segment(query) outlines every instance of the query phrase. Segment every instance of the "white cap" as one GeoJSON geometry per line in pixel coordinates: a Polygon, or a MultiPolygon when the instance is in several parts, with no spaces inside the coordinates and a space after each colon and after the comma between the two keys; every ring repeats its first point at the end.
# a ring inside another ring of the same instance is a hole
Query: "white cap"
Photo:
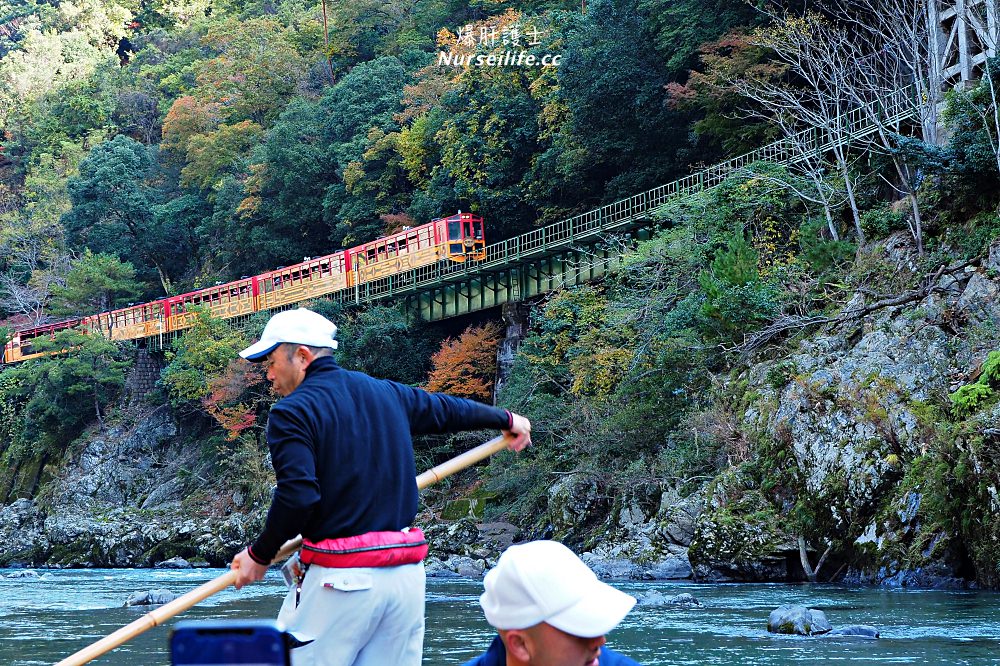
{"type": "Polygon", "coordinates": [[[584,638],[602,636],[617,626],[636,603],[636,599],[597,579],[596,575],[567,547],[555,541],[536,541],[509,547],[501,556],[496,566],[484,578],[485,591],[479,599],[488,622],[498,630],[523,629],[544,622],[571,635],[584,638]]]}
{"type": "Polygon", "coordinates": [[[288,343],[325,348],[337,349],[338,343],[335,339],[337,327],[322,315],[305,308],[299,308],[294,310],[283,311],[273,315],[266,325],[259,341],[239,353],[242,358],[255,362],[263,360],[266,356],[281,344],[288,343]]]}

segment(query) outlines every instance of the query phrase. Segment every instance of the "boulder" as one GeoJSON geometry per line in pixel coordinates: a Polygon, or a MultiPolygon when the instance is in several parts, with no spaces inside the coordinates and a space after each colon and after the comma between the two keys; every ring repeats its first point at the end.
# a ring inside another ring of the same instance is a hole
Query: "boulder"
{"type": "Polygon", "coordinates": [[[45,516],[33,500],[21,498],[6,506],[0,507],[0,557],[3,561],[37,564],[44,560],[50,547],[49,540],[44,531],[45,516]]]}
{"type": "Polygon", "coordinates": [[[591,552],[584,553],[579,557],[600,579],[613,579],[636,580],[643,579],[642,572],[642,567],[633,560],[627,557],[617,557],[612,554],[617,550],[613,544],[591,552]]]}
{"type": "Polygon", "coordinates": [[[585,473],[573,473],[564,476],[549,488],[547,517],[554,530],[554,538],[558,540],[566,535],[572,534],[583,526],[591,524],[606,511],[606,502],[601,496],[594,478],[585,473]]]}
{"type": "Polygon", "coordinates": [[[828,636],[855,637],[870,638],[880,638],[880,633],[875,627],[864,625],[850,625],[848,626],[836,628],[824,635],[828,636]]]}
{"type": "Polygon", "coordinates": [[[163,569],[181,569],[192,568],[192,565],[186,560],[178,556],[179,557],[174,557],[164,561],[159,562],[154,565],[154,568],[163,569]]]}
{"type": "Polygon", "coordinates": [[[703,606],[694,596],[688,593],[683,593],[671,596],[668,596],[657,590],[649,590],[637,596],[637,601],[639,605],[650,606],[670,606],[690,608],[703,606]]]}
{"type": "Polygon", "coordinates": [[[811,609],[798,605],[784,605],[771,612],[768,621],[768,631],[772,633],[789,634],[795,634],[808,636],[824,634],[832,631],[832,626],[822,611],[811,609]]]}
{"type": "Polygon", "coordinates": [[[448,565],[439,558],[431,556],[425,560],[425,572],[427,577],[440,578],[456,578],[460,575],[449,568],[448,565]]]}
{"type": "Polygon", "coordinates": [[[480,532],[475,519],[469,518],[465,518],[451,522],[438,522],[427,525],[423,530],[430,545],[431,551],[446,560],[448,554],[458,554],[467,555],[470,549],[477,547],[480,542],[480,532]]]}
{"type": "Polygon", "coordinates": [[[148,605],[160,605],[168,603],[178,597],[167,589],[153,589],[155,590],[133,592],[124,603],[124,607],[148,605]]]}
{"type": "Polygon", "coordinates": [[[447,560],[446,566],[460,576],[472,578],[482,577],[485,569],[485,561],[463,556],[453,556],[447,560]]]}
{"type": "Polygon", "coordinates": [[[667,602],[669,605],[685,607],[698,607],[702,606],[701,602],[695,597],[689,593],[682,593],[669,598],[667,602]]]}
{"type": "Polygon", "coordinates": [[[7,574],[6,578],[14,579],[39,578],[39,575],[36,571],[28,569],[29,570],[16,570],[7,574]]]}
{"type": "Polygon", "coordinates": [[[689,548],[696,518],[704,508],[705,496],[702,491],[683,496],[676,490],[668,487],[657,493],[635,491],[616,497],[604,537],[588,552],[580,556],[601,578],[643,580],[669,580],[690,579],[693,574],[692,564],[689,558],[689,548]]]}

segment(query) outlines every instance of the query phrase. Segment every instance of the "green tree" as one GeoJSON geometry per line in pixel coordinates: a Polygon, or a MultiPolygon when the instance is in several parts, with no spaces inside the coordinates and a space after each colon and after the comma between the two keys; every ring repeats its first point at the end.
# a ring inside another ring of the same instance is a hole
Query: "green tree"
{"type": "Polygon", "coordinates": [[[135,280],[136,271],[131,264],[121,262],[116,256],[108,254],[94,254],[88,247],[79,258],[72,262],[63,286],[53,287],[51,313],[57,315],[81,315],[108,311],[122,304],[122,302],[135,299],[142,290],[142,285],[135,280]]]}
{"type": "Polygon", "coordinates": [[[760,22],[763,16],[749,3],[735,3],[728,0],[641,0],[639,8],[645,16],[653,42],[659,51],[667,56],[666,67],[673,77],[680,75],[695,64],[696,53],[703,44],[715,40],[733,28],[751,26],[760,22]]]}
{"type": "Polygon", "coordinates": [[[90,81],[76,81],[65,84],[58,92],[50,110],[53,119],[57,121],[61,129],[72,139],[84,138],[93,130],[103,128],[109,125],[114,106],[114,100],[104,95],[102,91],[90,81]]]}
{"type": "Polygon", "coordinates": [[[113,254],[135,266],[154,268],[165,293],[171,293],[171,285],[176,269],[183,266],[184,249],[175,244],[168,221],[158,220],[153,213],[158,194],[146,181],[153,169],[154,163],[146,147],[121,134],[112,140],[96,146],[80,165],[79,176],[69,180],[68,187],[73,208],[62,217],[71,242],[77,247],[86,247],[97,253],[113,254]]]}
{"type": "Polygon", "coordinates": [[[161,380],[174,406],[188,406],[200,403],[212,394],[212,382],[226,373],[232,363],[246,363],[239,358],[238,353],[249,344],[248,337],[222,320],[214,317],[206,310],[196,310],[197,314],[192,327],[186,330],[183,336],[177,339],[167,353],[168,364],[161,373],[161,380]]]}
{"type": "Polygon", "coordinates": [[[329,228],[324,217],[323,199],[326,189],[337,177],[335,166],[331,162],[330,147],[325,135],[326,118],[318,103],[301,98],[292,100],[272,127],[267,130],[262,142],[254,154],[254,163],[249,166],[250,174],[243,186],[234,180],[229,182],[225,194],[217,193],[217,214],[211,225],[219,229],[218,236],[225,241],[217,250],[230,261],[257,270],[291,263],[319,253],[317,248],[328,248],[329,228]],[[219,203],[231,205],[231,214],[223,213],[219,203]],[[254,252],[243,255],[239,254],[252,246],[254,252]]]}
{"type": "Polygon", "coordinates": [[[265,127],[275,119],[296,90],[306,71],[305,61],[289,40],[289,30],[272,17],[255,17],[244,20],[226,18],[211,24],[203,43],[219,52],[217,56],[201,61],[196,65],[198,87],[193,93],[198,99],[220,103],[222,116],[231,123],[248,120],[265,127]]]}
{"type": "Polygon", "coordinates": [[[232,171],[239,171],[249,150],[258,143],[262,130],[260,126],[248,120],[231,125],[222,125],[212,132],[192,137],[187,148],[187,165],[181,170],[180,186],[209,190],[216,188],[225,174],[232,171]]]}
{"type": "MultiPolygon", "coordinates": [[[[352,163],[362,164],[365,160],[365,153],[371,149],[379,136],[375,129],[387,134],[400,129],[393,116],[400,110],[403,85],[409,80],[403,64],[395,57],[383,57],[376,60],[356,66],[325,94],[321,103],[321,111],[327,119],[324,130],[330,149],[329,159],[338,176],[326,190],[322,204],[326,221],[331,228],[330,239],[337,245],[351,245],[370,240],[382,233],[380,214],[395,212],[378,203],[371,188],[361,187],[350,193],[346,183],[352,163]]],[[[380,180],[374,172],[367,175],[370,180],[380,180]]]]}
{"type": "Polygon", "coordinates": [[[720,335],[741,337],[744,333],[773,318],[779,312],[778,293],[774,286],[761,280],[758,268],[759,253],[745,238],[741,232],[731,237],[726,247],[718,252],[710,264],[710,269],[700,273],[699,282],[707,297],[702,310],[711,322],[716,322],[720,335]]]}
{"type": "MultiPolygon", "coordinates": [[[[235,328],[223,320],[213,317],[207,310],[198,310],[194,325],[175,341],[167,356],[169,362],[161,375],[161,380],[174,407],[206,413],[225,431],[229,440],[235,440],[249,430],[259,437],[264,419],[273,399],[261,365],[249,363],[238,356],[239,351],[248,345],[249,337],[244,330],[235,328]]],[[[247,329],[258,329],[263,318],[259,316],[248,322],[247,329]]]]}
{"type": "Polygon", "coordinates": [[[73,329],[57,332],[51,339],[39,338],[33,344],[34,350],[52,354],[24,362],[7,371],[13,379],[14,388],[8,391],[25,403],[21,415],[26,443],[36,443],[44,454],[54,455],[59,453],[82,432],[85,427],[95,419],[103,426],[103,417],[125,384],[125,371],[131,363],[120,346],[101,335],[85,334],[73,329]]]}
{"type": "MultiPolygon", "coordinates": [[[[446,115],[436,137],[441,157],[439,170],[446,176],[445,187],[454,191],[453,195],[489,220],[494,238],[505,238],[531,229],[536,218],[535,211],[523,200],[524,179],[539,148],[538,119],[541,108],[534,96],[535,84],[544,85],[546,81],[535,68],[471,67],[462,75],[459,87],[442,99],[446,115]]],[[[435,217],[454,211],[439,211],[435,217]]]]}
{"type": "Polygon", "coordinates": [[[649,155],[674,155],[687,140],[686,119],[666,107],[665,85],[670,81],[664,57],[655,48],[650,29],[648,12],[639,0],[596,0],[588,5],[587,13],[566,37],[566,50],[559,69],[559,83],[570,112],[570,129],[593,164],[587,180],[594,179],[613,196],[625,196],[663,181],[679,166],[666,159],[650,160],[649,155]]]}
{"type": "Polygon", "coordinates": [[[426,330],[422,330],[408,323],[405,316],[399,309],[376,305],[346,316],[341,315],[333,320],[340,322],[338,358],[344,367],[363,371],[374,376],[410,384],[423,383],[429,368],[429,359],[435,347],[435,341],[426,330]]]}
{"type": "Polygon", "coordinates": [[[5,325],[0,325],[0,349],[8,342],[13,338],[15,331],[12,327],[5,325]]]}

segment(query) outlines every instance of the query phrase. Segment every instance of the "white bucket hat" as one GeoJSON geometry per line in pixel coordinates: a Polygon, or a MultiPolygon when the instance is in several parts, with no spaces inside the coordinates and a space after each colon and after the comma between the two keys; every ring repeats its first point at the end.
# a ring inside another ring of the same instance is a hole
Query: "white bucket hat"
{"type": "Polygon", "coordinates": [[[571,635],[586,638],[602,636],[617,626],[636,603],[636,599],[603,582],[567,547],[555,541],[536,541],[510,547],[501,555],[496,566],[484,578],[485,591],[479,599],[488,622],[498,630],[523,629],[544,622],[571,635]]]}
{"type": "Polygon", "coordinates": [[[338,327],[321,315],[306,308],[299,308],[294,310],[283,311],[273,315],[266,325],[259,341],[238,353],[242,358],[255,362],[261,361],[278,346],[284,343],[298,344],[314,347],[337,349],[339,343],[335,339],[338,327]]]}

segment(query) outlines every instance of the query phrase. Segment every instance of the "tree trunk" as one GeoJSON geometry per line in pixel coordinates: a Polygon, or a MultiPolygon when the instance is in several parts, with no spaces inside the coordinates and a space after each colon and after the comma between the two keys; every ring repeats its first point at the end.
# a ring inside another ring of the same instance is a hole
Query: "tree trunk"
{"type": "Polygon", "coordinates": [[[800,560],[804,572],[809,582],[813,583],[818,582],[818,576],[821,568],[832,550],[832,544],[829,545],[819,559],[814,569],[810,564],[807,549],[807,545],[804,536],[800,534],[798,537],[800,560]]]}
{"type": "Polygon", "coordinates": [[[158,262],[153,262],[156,269],[165,295],[171,295],[171,284],[170,280],[164,272],[162,268],[158,262]]]}
{"type": "Polygon", "coordinates": [[[856,234],[857,235],[859,247],[865,243],[866,238],[861,224],[860,213],[849,171],[849,167],[844,156],[838,148],[836,157],[838,166],[845,180],[845,187],[851,211],[856,234]]]}
{"type": "Polygon", "coordinates": [[[828,203],[824,203],[823,207],[829,230],[834,241],[839,241],[840,239],[832,213],[832,212],[828,203]]]}
{"type": "Polygon", "coordinates": [[[913,216],[912,222],[908,225],[917,247],[918,256],[923,256],[922,233],[922,221],[919,209],[919,205],[909,172],[909,168],[898,159],[894,158],[893,162],[910,203],[913,216]]]}
{"type": "Polygon", "coordinates": [[[100,407],[98,386],[94,385],[93,390],[94,403],[95,411],[100,430],[103,431],[104,429],[104,425],[100,407]]]}

